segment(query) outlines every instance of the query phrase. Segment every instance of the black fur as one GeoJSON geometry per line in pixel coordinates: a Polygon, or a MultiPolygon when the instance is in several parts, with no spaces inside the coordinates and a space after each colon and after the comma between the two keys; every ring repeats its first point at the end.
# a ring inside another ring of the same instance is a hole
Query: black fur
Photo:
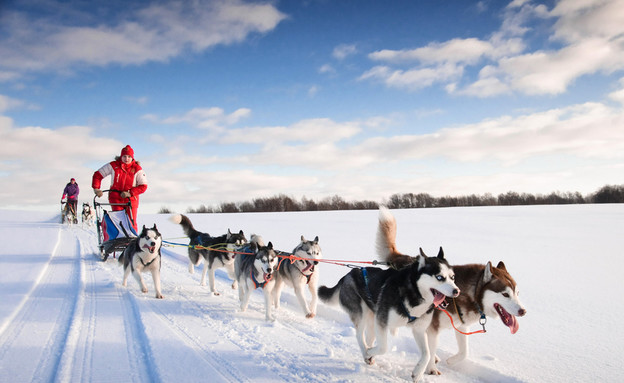
{"type": "Polygon", "coordinates": [[[229,252],[216,251],[207,249],[196,248],[197,246],[204,247],[212,247],[219,244],[231,243],[235,243],[238,241],[247,242],[247,241],[242,230],[235,234],[231,233],[228,229],[228,233],[217,237],[213,237],[206,233],[201,232],[195,229],[187,216],[181,214],[181,220],[180,225],[182,226],[185,233],[190,239],[188,251],[188,255],[191,262],[197,266],[200,255],[208,262],[210,268],[216,259],[219,259],[223,261],[229,261],[232,259],[229,252]]]}

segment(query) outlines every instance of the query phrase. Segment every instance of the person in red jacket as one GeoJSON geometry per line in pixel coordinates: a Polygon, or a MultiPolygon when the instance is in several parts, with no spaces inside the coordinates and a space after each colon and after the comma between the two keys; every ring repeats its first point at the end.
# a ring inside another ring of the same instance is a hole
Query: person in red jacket
{"type": "MultiPolygon", "coordinates": [[[[134,151],[129,144],[121,150],[121,156],[115,157],[114,161],[106,164],[93,174],[92,185],[95,195],[100,197],[104,194],[100,188],[102,179],[110,175],[112,178],[109,195],[109,203],[127,203],[129,198],[131,205],[131,212],[129,207],[125,207],[127,215],[132,218],[132,221],[135,231],[137,231],[137,213],[139,202],[139,195],[145,192],[147,188],[147,179],[145,173],[139,163],[134,160],[134,151]]],[[[112,205],[112,210],[117,211],[125,208],[122,206],[118,206],[112,205]]]]}

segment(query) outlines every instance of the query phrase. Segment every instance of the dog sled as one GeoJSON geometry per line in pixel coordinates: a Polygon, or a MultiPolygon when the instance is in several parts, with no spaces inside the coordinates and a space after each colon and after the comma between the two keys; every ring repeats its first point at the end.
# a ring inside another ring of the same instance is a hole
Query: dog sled
{"type": "MultiPolygon", "coordinates": [[[[115,254],[117,252],[121,252],[138,236],[133,226],[133,221],[131,205],[130,201],[123,203],[109,203],[97,202],[97,196],[95,196],[93,202],[96,215],[96,222],[99,250],[103,261],[107,260],[111,253],[115,254]],[[115,211],[111,209],[110,211],[106,210],[104,206],[121,206],[125,209],[115,211]],[[126,211],[128,209],[129,216],[126,211]]],[[[120,193],[120,191],[114,190],[103,190],[104,194],[112,192],[120,193]]]]}
{"type": "Polygon", "coordinates": [[[61,223],[64,223],[69,225],[78,223],[77,222],[77,217],[76,212],[72,204],[65,201],[61,201],[61,223]]]}

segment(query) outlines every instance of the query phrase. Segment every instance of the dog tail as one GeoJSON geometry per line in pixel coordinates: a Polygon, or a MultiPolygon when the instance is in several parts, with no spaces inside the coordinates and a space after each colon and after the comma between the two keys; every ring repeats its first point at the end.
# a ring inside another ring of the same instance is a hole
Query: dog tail
{"type": "Polygon", "coordinates": [[[192,223],[188,217],[184,215],[180,214],[175,214],[177,215],[174,215],[170,218],[171,222],[181,225],[185,233],[189,238],[197,236],[200,233],[193,227],[192,223]]]}
{"type": "Polygon", "coordinates": [[[343,283],[344,277],[339,280],[335,287],[330,288],[323,285],[318,288],[318,297],[324,302],[328,304],[335,305],[339,303],[339,298],[340,294],[339,293],[343,283]]]}
{"type": "Polygon", "coordinates": [[[396,243],[397,225],[394,217],[388,208],[381,206],[379,210],[379,221],[376,239],[376,251],[381,261],[391,263],[402,256],[403,256],[396,248],[396,243]]]}

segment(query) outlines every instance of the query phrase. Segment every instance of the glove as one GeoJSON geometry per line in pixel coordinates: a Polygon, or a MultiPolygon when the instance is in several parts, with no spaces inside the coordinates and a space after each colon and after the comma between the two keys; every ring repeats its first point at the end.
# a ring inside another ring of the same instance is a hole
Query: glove
{"type": "Polygon", "coordinates": [[[121,192],[120,195],[123,198],[130,198],[131,196],[130,192],[128,191],[123,191],[125,192],[121,192]]]}
{"type": "Polygon", "coordinates": [[[95,194],[97,197],[101,197],[103,196],[103,192],[99,189],[93,189],[95,194]]]}

